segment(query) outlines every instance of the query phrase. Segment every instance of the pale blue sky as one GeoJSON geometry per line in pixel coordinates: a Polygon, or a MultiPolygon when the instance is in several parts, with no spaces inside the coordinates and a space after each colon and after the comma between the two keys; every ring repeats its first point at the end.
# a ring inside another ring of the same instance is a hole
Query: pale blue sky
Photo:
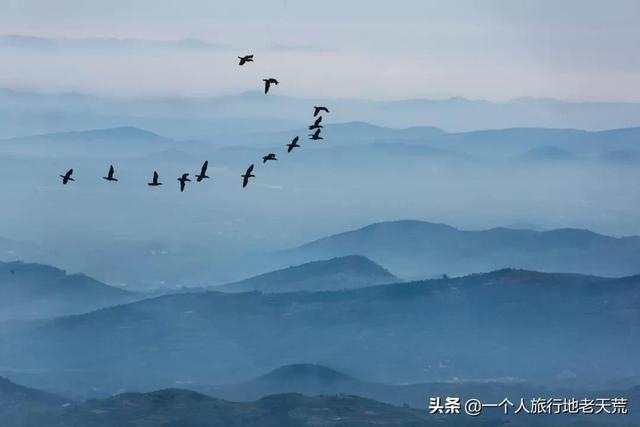
{"type": "Polygon", "coordinates": [[[68,0],[0,0],[0,33],[55,38],[83,39],[100,37],[163,40],[194,38],[223,48],[200,49],[120,43],[117,47],[89,42],[59,41],[53,47],[39,48],[5,39],[0,45],[0,60],[6,67],[0,75],[0,86],[54,91],[69,90],[117,95],[217,95],[254,89],[254,82],[268,73],[284,81],[279,93],[298,96],[348,96],[381,99],[461,96],[499,100],[530,96],[583,100],[617,100],[640,101],[640,57],[636,54],[640,39],[640,2],[633,0],[604,1],[582,0],[483,0],[309,1],[305,0],[239,1],[183,0],[94,1],[68,0]],[[240,75],[233,62],[236,53],[255,52],[259,60],[240,75]]]}

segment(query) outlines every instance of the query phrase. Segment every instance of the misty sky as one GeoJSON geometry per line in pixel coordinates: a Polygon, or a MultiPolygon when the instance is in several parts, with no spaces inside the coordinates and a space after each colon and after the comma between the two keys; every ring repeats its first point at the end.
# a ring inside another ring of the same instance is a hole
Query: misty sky
{"type": "Polygon", "coordinates": [[[528,96],[583,100],[640,101],[640,59],[636,52],[640,37],[640,4],[637,0],[483,1],[464,0],[446,1],[421,0],[373,1],[308,0],[235,1],[185,0],[178,2],[161,0],[113,1],[57,0],[0,0],[0,60],[3,64],[0,86],[45,91],[75,91],[114,95],[221,95],[259,89],[260,79],[269,75],[281,79],[279,94],[312,97],[359,97],[382,99],[461,96],[499,100],[528,96]],[[234,61],[237,54],[256,52],[258,62],[240,71],[234,61]],[[171,41],[188,38],[200,41],[181,44],[107,40],[95,38],[138,39],[149,41],[171,41]],[[37,36],[48,40],[15,39],[8,35],[37,36]]]}

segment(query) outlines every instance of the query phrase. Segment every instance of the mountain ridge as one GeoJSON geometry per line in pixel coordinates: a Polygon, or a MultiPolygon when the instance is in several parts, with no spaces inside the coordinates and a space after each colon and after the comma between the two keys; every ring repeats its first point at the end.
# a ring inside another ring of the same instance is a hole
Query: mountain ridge
{"type": "Polygon", "coordinates": [[[269,292],[312,291],[351,289],[377,284],[394,282],[398,279],[383,267],[367,258],[359,255],[349,255],[342,257],[335,257],[330,259],[313,261],[269,272],[236,282],[210,288],[210,290],[232,292],[255,291],[269,292]]]}
{"type": "Polygon", "coordinates": [[[398,220],[373,223],[362,227],[314,240],[283,252],[297,259],[337,256],[359,253],[389,268],[401,276],[431,276],[441,274],[461,275],[504,268],[518,268],[550,272],[564,270],[570,272],[616,277],[633,275],[640,273],[637,262],[640,257],[640,236],[614,237],[596,233],[586,229],[567,228],[539,231],[499,227],[481,230],[463,230],[443,224],[417,220],[398,220]],[[565,257],[560,265],[558,257],[565,257]]]}
{"type": "Polygon", "coordinates": [[[0,367],[19,381],[26,372],[41,372],[28,378],[56,385],[64,395],[87,392],[98,383],[103,393],[110,390],[158,388],[168,384],[228,384],[262,374],[276,367],[297,362],[334,366],[358,377],[384,383],[441,381],[452,378],[494,378],[553,379],[568,369],[578,378],[597,379],[590,367],[603,347],[608,349],[609,358],[617,363],[606,376],[627,377],[640,374],[629,361],[640,341],[634,328],[624,328],[635,315],[640,297],[640,276],[618,279],[572,274],[557,274],[506,269],[495,272],[328,292],[244,293],[203,292],[168,295],[47,321],[24,321],[14,327],[0,328],[0,367]],[[553,337],[540,329],[540,321],[564,325],[553,337]],[[536,355],[553,349],[557,357],[542,360],[536,355]],[[472,354],[487,354],[481,361],[469,359],[472,354]],[[482,338],[474,335],[476,327],[483,330],[482,338]],[[595,334],[601,337],[597,342],[586,338],[595,334]],[[45,360],[40,354],[54,354],[45,360]],[[445,330],[449,339],[441,339],[445,330]],[[576,367],[576,358],[584,363],[576,367]]]}
{"type": "Polygon", "coordinates": [[[65,315],[94,310],[98,308],[136,299],[136,295],[123,289],[107,285],[83,274],[69,274],[64,270],[46,264],[32,263],[25,263],[20,261],[8,262],[0,262],[0,320],[44,317],[65,315]]]}

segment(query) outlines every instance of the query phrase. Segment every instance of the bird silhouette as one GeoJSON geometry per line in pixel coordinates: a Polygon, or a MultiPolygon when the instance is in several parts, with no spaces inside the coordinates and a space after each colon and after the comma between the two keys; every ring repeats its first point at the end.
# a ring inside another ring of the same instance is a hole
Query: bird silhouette
{"type": "Polygon", "coordinates": [[[272,78],[267,78],[269,79],[263,79],[263,80],[265,83],[265,94],[267,94],[268,93],[271,86],[271,84],[273,84],[278,85],[279,83],[276,79],[272,78]]]}
{"type": "Polygon", "coordinates": [[[321,129],[316,129],[316,130],[313,134],[309,134],[310,140],[320,140],[324,139],[320,136],[321,129]]]}
{"type": "Polygon", "coordinates": [[[265,163],[268,161],[269,161],[277,160],[275,153],[270,153],[266,156],[263,156],[263,163],[265,163]]]}
{"type": "Polygon", "coordinates": [[[239,65],[241,66],[245,64],[247,62],[253,62],[253,58],[254,56],[252,53],[251,55],[239,56],[238,57],[240,61],[239,60],[239,65]]]}
{"type": "Polygon", "coordinates": [[[177,179],[180,183],[180,191],[183,192],[185,188],[186,184],[186,182],[190,182],[192,181],[188,178],[189,174],[190,173],[183,173],[181,177],[177,178],[177,179]]]}
{"type": "Polygon", "coordinates": [[[315,120],[314,124],[309,126],[309,130],[318,129],[323,128],[323,126],[319,124],[322,122],[322,115],[315,120]]]}
{"type": "Polygon", "coordinates": [[[118,181],[118,179],[114,178],[114,169],[113,165],[110,165],[110,167],[107,176],[102,178],[108,181],[118,181]]]}
{"type": "Polygon", "coordinates": [[[149,187],[150,186],[158,186],[163,185],[162,183],[158,181],[159,177],[157,171],[154,171],[152,182],[147,183],[149,187]]]}
{"type": "Polygon", "coordinates": [[[62,178],[62,182],[65,186],[69,181],[74,181],[73,177],[72,179],[73,169],[69,169],[64,175],[58,175],[62,178]]]}
{"type": "Polygon", "coordinates": [[[289,153],[295,148],[301,146],[298,144],[299,138],[299,136],[296,136],[292,141],[291,143],[287,144],[288,149],[287,150],[288,154],[289,153]]]}
{"type": "Polygon", "coordinates": [[[203,179],[207,179],[210,177],[206,175],[206,174],[208,166],[208,160],[204,162],[201,168],[200,174],[196,174],[197,182],[201,182],[203,179]]]}
{"type": "Polygon", "coordinates": [[[314,117],[315,117],[322,111],[329,113],[329,109],[323,106],[314,106],[314,117]]]}
{"type": "Polygon", "coordinates": [[[241,175],[243,179],[243,188],[246,187],[251,177],[255,177],[256,176],[252,174],[254,167],[253,163],[252,165],[249,166],[246,171],[245,174],[241,175]]]}

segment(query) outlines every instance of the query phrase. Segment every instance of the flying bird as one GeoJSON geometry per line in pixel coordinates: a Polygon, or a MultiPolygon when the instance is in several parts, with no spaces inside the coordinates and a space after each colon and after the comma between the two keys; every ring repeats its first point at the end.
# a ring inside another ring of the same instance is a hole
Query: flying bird
{"type": "Polygon", "coordinates": [[[73,177],[72,179],[73,169],[69,169],[64,175],[58,175],[62,178],[62,182],[65,186],[69,181],[74,181],[73,177]]]}
{"type": "Polygon", "coordinates": [[[252,174],[253,168],[254,170],[254,165],[252,164],[253,165],[249,166],[245,173],[246,174],[241,175],[243,179],[243,188],[246,187],[251,177],[255,177],[256,176],[252,174]]]}
{"type": "Polygon", "coordinates": [[[254,56],[252,53],[251,55],[239,56],[238,57],[240,61],[239,60],[239,65],[241,66],[245,64],[247,62],[253,62],[253,58],[254,56]]]}
{"type": "Polygon", "coordinates": [[[176,179],[179,181],[180,181],[180,191],[183,192],[185,188],[186,184],[186,182],[190,182],[192,181],[188,178],[189,174],[190,173],[185,173],[180,177],[176,179]]]}
{"type": "Polygon", "coordinates": [[[163,185],[162,183],[158,181],[159,177],[157,171],[154,171],[152,182],[147,183],[149,187],[150,186],[158,186],[163,185]]]}
{"type": "Polygon", "coordinates": [[[320,136],[321,129],[316,129],[316,130],[313,134],[309,134],[310,140],[320,140],[324,139],[320,136]]]}
{"type": "Polygon", "coordinates": [[[318,129],[322,128],[323,126],[319,124],[322,122],[322,115],[315,120],[314,124],[309,126],[309,130],[318,129]]]}
{"type": "Polygon", "coordinates": [[[314,106],[314,117],[315,117],[322,111],[329,113],[329,109],[323,106],[314,106]]]}
{"type": "Polygon", "coordinates": [[[196,174],[197,182],[201,182],[203,179],[207,179],[210,177],[206,175],[206,174],[208,166],[208,160],[204,162],[201,168],[200,174],[196,174]]]}
{"type": "Polygon", "coordinates": [[[114,169],[113,165],[110,165],[110,167],[107,176],[102,178],[108,181],[118,181],[118,179],[114,178],[114,169]]]}
{"type": "Polygon", "coordinates": [[[279,83],[276,79],[272,78],[267,78],[269,79],[263,79],[263,80],[265,83],[265,94],[267,94],[268,93],[271,86],[271,84],[273,84],[278,85],[279,83]]]}
{"type": "Polygon", "coordinates": [[[299,136],[296,136],[292,141],[291,143],[287,144],[288,149],[287,152],[289,153],[295,148],[300,146],[298,143],[299,140],[299,136]]]}
{"type": "Polygon", "coordinates": [[[266,156],[263,156],[263,163],[265,163],[268,161],[269,161],[277,160],[275,153],[270,153],[266,156]]]}

